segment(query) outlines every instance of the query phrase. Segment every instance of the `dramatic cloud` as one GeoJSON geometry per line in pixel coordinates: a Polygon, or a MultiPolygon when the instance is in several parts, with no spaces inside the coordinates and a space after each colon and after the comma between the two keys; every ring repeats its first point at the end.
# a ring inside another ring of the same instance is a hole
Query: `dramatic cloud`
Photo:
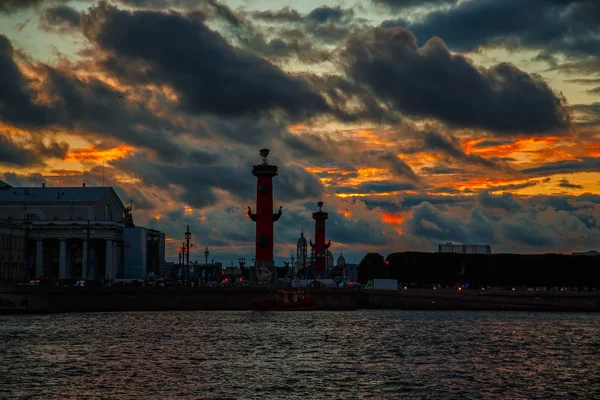
{"type": "Polygon", "coordinates": [[[540,77],[522,72],[513,65],[505,63],[499,64],[489,69],[477,68],[463,56],[451,54],[442,40],[438,38],[431,39],[419,49],[413,34],[400,28],[385,29],[377,28],[365,34],[355,35],[348,40],[342,56],[350,77],[357,82],[368,86],[380,97],[404,113],[422,117],[436,117],[455,125],[493,130],[510,134],[529,133],[539,134],[564,129],[569,126],[570,118],[565,106],[565,99],[556,95],[540,77]]]}
{"type": "Polygon", "coordinates": [[[521,172],[528,174],[534,174],[538,176],[558,174],[564,174],[589,171],[591,172],[600,171],[600,158],[583,158],[578,160],[571,160],[554,162],[535,167],[523,169],[521,172]]]}
{"type": "Polygon", "coordinates": [[[78,11],[68,6],[58,6],[56,7],[46,9],[40,18],[40,26],[43,30],[50,31],[55,30],[63,33],[78,30],[80,23],[80,15],[78,11]]]}
{"type": "Polygon", "coordinates": [[[209,29],[201,21],[175,13],[164,13],[145,11],[125,11],[103,4],[82,15],[83,30],[87,38],[107,54],[106,65],[131,83],[144,83],[151,82],[170,85],[178,94],[182,108],[194,113],[214,113],[225,116],[256,114],[280,109],[293,117],[309,116],[328,111],[328,107],[324,99],[310,88],[302,78],[289,76],[277,67],[242,50],[233,48],[216,32],[209,29]]]}
{"type": "Polygon", "coordinates": [[[44,143],[30,138],[24,141],[17,142],[8,134],[0,132],[0,165],[9,166],[14,166],[27,167],[36,166],[42,164],[44,160],[54,158],[63,159],[69,148],[68,144],[64,142],[60,143],[52,141],[47,145],[44,143]]]}
{"type": "Polygon", "coordinates": [[[583,187],[583,185],[575,184],[571,183],[566,179],[562,179],[559,184],[560,187],[570,189],[582,189],[583,187]]]}
{"type": "Polygon", "coordinates": [[[6,36],[0,34],[0,120],[7,122],[29,126],[37,126],[49,123],[53,118],[47,108],[35,102],[35,93],[28,88],[28,81],[22,74],[14,60],[14,50],[12,45],[6,36]]]}
{"type": "Polygon", "coordinates": [[[530,0],[526,1],[516,0],[483,0],[479,1],[464,1],[449,10],[433,11],[420,20],[410,23],[406,21],[386,21],[385,26],[399,25],[411,30],[422,43],[434,36],[440,36],[449,44],[452,49],[470,51],[482,45],[502,44],[527,47],[537,49],[543,48],[547,53],[558,52],[571,56],[592,55],[596,49],[600,47],[600,39],[596,34],[600,26],[600,3],[594,0],[530,0]]]}
{"type": "Polygon", "coordinates": [[[50,4],[65,3],[71,0],[0,0],[0,13],[5,13],[10,14],[22,10],[33,7],[39,7],[43,4],[50,4]]]}
{"type": "Polygon", "coordinates": [[[322,200],[328,213],[327,236],[333,243],[331,251],[357,263],[366,252],[433,251],[443,242],[491,244],[494,252],[566,252],[593,249],[600,241],[600,103],[592,103],[600,85],[598,2],[585,0],[371,0],[355,6],[325,1],[292,9],[265,3],[218,0],[0,1],[0,23],[7,26],[0,36],[0,155],[0,179],[14,185],[113,186],[125,203],[133,202],[135,223],[167,232],[167,258],[173,260],[186,225],[190,225],[198,254],[208,245],[216,260],[228,263],[242,256],[252,259],[255,225],[246,215],[248,205],[255,206],[256,181],[251,172],[260,148],[272,149],[268,160],[280,167],[274,182],[274,210],[283,205],[283,215],[275,226],[277,263],[288,258],[303,227],[307,237],[313,237],[316,202],[322,200]],[[562,89],[572,105],[554,89],[562,89]],[[473,52],[472,59],[458,52],[473,52]]]}
{"type": "Polygon", "coordinates": [[[400,10],[415,7],[447,6],[456,4],[459,0],[372,0],[375,4],[379,5],[383,5],[393,10],[400,10]]]}

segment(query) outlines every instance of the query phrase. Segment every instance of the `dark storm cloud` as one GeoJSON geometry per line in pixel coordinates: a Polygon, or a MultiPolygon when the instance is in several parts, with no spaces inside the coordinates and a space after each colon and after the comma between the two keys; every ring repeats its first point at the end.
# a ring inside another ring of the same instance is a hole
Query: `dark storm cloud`
{"type": "Polygon", "coordinates": [[[538,134],[564,129],[570,125],[570,116],[565,107],[565,99],[557,96],[541,77],[522,72],[512,64],[502,63],[489,69],[477,68],[463,56],[451,54],[443,41],[437,37],[432,39],[419,49],[413,34],[400,28],[386,29],[377,28],[364,34],[354,35],[348,40],[342,56],[348,75],[355,81],[371,88],[377,96],[406,114],[424,117],[436,117],[454,125],[492,130],[509,134],[531,133],[538,134]]]}
{"type": "Polygon", "coordinates": [[[127,6],[143,8],[164,9],[172,7],[185,8],[193,8],[199,5],[204,2],[209,2],[209,0],[143,0],[116,0],[117,2],[127,6]]]}
{"type": "Polygon", "coordinates": [[[315,41],[327,44],[335,44],[346,38],[353,30],[358,28],[366,21],[355,17],[353,9],[344,9],[338,6],[336,7],[322,6],[312,10],[307,14],[301,14],[295,10],[286,8],[276,11],[257,11],[250,14],[253,19],[265,21],[272,23],[283,24],[290,24],[311,36],[313,42],[315,41]]]}
{"type": "Polygon", "coordinates": [[[25,126],[32,127],[44,125],[50,123],[54,117],[48,108],[34,102],[35,97],[35,93],[28,89],[28,82],[22,74],[14,60],[14,50],[12,45],[6,36],[0,34],[0,120],[25,126]]]}
{"type": "Polygon", "coordinates": [[[562,179],[559,184],[558,186],[563,188],[574,189],[582,189],[583,187],[583,185],[570,183],[567,179],[562,179]]]}
{"type": "Polygon", "coordinates": [[[38,159],[34,151],[14,142],[10,136],[4,133],[0,132],[0,164],[24,167],[39,164],[41,160],[38,159]]]}
{"type": "Polygon", "coordinates": [[[460,147],[460,145],[456,139],[452,137],[445,136],[439,133],[431,131],[425,131],[420,134],[421,139],[422,138],[425,150],[434,151],[439,151],[459,161],[490,168],[496,168],[500,166],[492,161],[475,154],[466,154],[460,147]]]}
{"type": "Polygon", "coordinates": [[[123,98],[122,94],[105,83],[94,78],[88,78],[85,82],[69,72],[68,67],[60,69],[43,64],[30,65],[42,83],[37,85],[38,92],[34,93],[28,89],[28,84],[18,68],[13,58],[13,47],[6,37],[0,35],[0,53],[2,73],[0,77],[0,116],[2,120],[26,128],[38,128],[54,126],[82,132],[92,135],[97,134],[118,138],[130,144],[151,148],[165,159],[178,159],[181,155],[181,148],[168,140],[168,130],[173,129],[173,125],[167,120],[156,116],[142,104],[134,104],[123,98]],[[51,100],[47,105],[36,104],[33,99],[39,94],[51,100]]]}
{"type": "Polygon", "coordinates": [[[387,168],[390,172],[396,176],[403,176],[415,182],[419,181],[419,177],[406,162],[399,158],[395,152],[386,150],[368,150],[361,152],[358,158],[361,162],[376,167],[387,168]]]}
{"type": "MultiPolygon", "coordinates": [[[[441,36],[453,50],[472,51],[481,45],[498,44],[506,44],[510,46],[523,46],[535,49],[544,49],[546,53],[558,52],[573,56],[594,56],[600,46],[600,39],[596,34],[600,26],[600,3],[595,0],[483,0],[479,1],[465,1],[448,10],[435,11],[428,14],[421,20],[407,24],[405,20],[397,23],[412,31],[422,43],[434,36],[441,36]]],[[[384,26],[394,26],[396,22],[387,20],[384,26]]]]}
{"type": "Polygon", "coordinates": [[[542,51],[542,52],[538,53],[538,55],[531,60],[536,61],[541,61],[546,63],[551,67],[556,67],[559,63],[559,62],[558,58],[546,52],[542,51]]]}
{"type": "Polygon", "coordinates": [[[25,10],[29,8],[35,8],[39,7],[44,4],[54,4],[65,3],[72,0],[0,0],[0,13],[10,14],[18,11],[25,10]]]}
{"type": "Polygon", "coordinates": [[[329,103],[342,113],[338,118],[347,122],[363,121],[366,120],[378,123],[389,124],[396,124],[402,121],[402,116],[392,107],[385,107],[370,88],[354,83],[349,80],[339,76],[329,75],[323,76],[313,76],[310,78],[314,85],[320,88],[321,93],[328,99],[329,103]]]}
{"type": "MultiPolygon", "coordinates": [[[[143,162],[147,157],[143,154],[130,156],[111,162],[115,167],[132,173],[139,177],[145,184],[161,189],[167,189],[172,185],[177,185],[185,190],[177,196],[179,200],[195,208],[201,208],[216,204],[221,198],[216,194],[215,189],[227,191],[240,201],[249,201],[256,196],[256,183],[250,172],[252,168],[248,165],[227,165],[211,164],[187,166],[183,165],[161,164],[143,162]]],[[[293,168],[285,166],[280,166],[280,175],[275,178],[273,183],[277,201],[285,202],[320,197],[325,190],[317,177],[300,168],[293,168]]]]}
{"type": "Polygon", "coordinates": [[[334,190],[338,193],[358,192],[359,193],[383,193],[401,191],[411,190],[415,190],[416,186],[411,183],[378,182],[373,183],[368,183],[360,185],[358,188],[338,187],[334,190]]]}
{"type": "Polygon", "coordinates": [[[500,145],[510,144],[514,142],[513,140],[492,139],[488,139],[490,140],[484,140],[475,144],[472,147],[474,148],[491,147],[502,146],[500,145]]]}
{"type": "Polygon", "coordinates": [[[268,21],[269,22],[277,22],[281,23],[298,22],[302,20],[303,16],[296,10],[286,7],[279,10],[275,10],[255,11],[252,15],[255,19],[268,21]]]}
{"type": "Polygon", "coordinates": [[[443,166],[435,166],[433,167],[424,167],[420,169],[420,173],[424,175],[441,175],[460,174],[465,172],[466,171],[462,169],[443,166]]]}
{"type": "Polygon", "coordinates": [[[152,149],[164,159],[177,159],[182,156],[180,147],[169,140],[167,131],[174,128],[169,121],[156,116],[142,105],[125,102],[121,93],[101,81],[91,78],[84,82],[68,72],[43,65],[38,67],[39,73],[45,77],[45,90],[58,99],[52,106],[52,110],[61,126],[71,129],[80,129],[86,132],[106,135],[120,139],[127,143],[152,149]]]}
{"type": "Polygon", "coordinates": [[[463,227],[459,217],[444,214],[434,207],[429,202],[425,202],[420,205],[413,208],[412,216],[407,223],[410,231],[413,235],[436,239],[441,242],[452,241],[464,243],[469,242],[468,238],[469,236],[463,227]]]}
{"type": "Polygon", "coordinates": [[[524,214],[519,222],[509,222],[501,223],[501,229],[504,236],[510,240],[516,242],[533,247],[546,247],[551,246],[555,243],[552,237],[541,229],[536,222],[524,214]]]}
{"type": "Polygon", "coordinates": [[[276,198],[281,201],[285,202],[289,202],[297,200],[318,198],[322,196],[324,192],[324,185],[319,181],[317,176],[308,172],[304,168],[294,167],[289,167],[284,165],[279,168],[280,174],[274,181],[274,191],[276,191],[276,198]]]}
{"type": "Polygon", "coordinates": [[[212,113],[224,116],[253,115],[279,109],[286,111],[291,117],[305,117],[329,111],[324,99],[310,88],[304,80],[290,76],[274,65],[245,51],[231,47],[218,33],[207,28],[202,22],[174,12],[166,13],[146,11],[123,11],[103,3],[82,16],[83,31],[87,38],[108,54],[110,62],[122,72],[129,72],[125,77],[130,83],[147,82],[170,85],[179,95],[181,106],[193,113],[212,113]],[[141,67],[128,71],[125,65],[133,65],[141,67]]]}
{"type": "Polygon", "coordinates": [[[374,183],[366,183],[358,187],[358,192],[363,193],[369,193],[371,192],[378,193],[395,192],[407,190],[415,190],[416,186],[411,183],[405,183],[383,182],[376,182],[374,183]]]}
{"type": "Polygon", "coordinates": [[[548,175],[552,175],[561,173],[566,174],[580,172],[596,172],[600,171],[600,158],[583,157],[577,160],[570,160],[554,162],[541,165],[541,166],[523,169],[521,172],[528,174],[539,176],[548,175]]]}
{"type": "Polygon", "coordinates": [[[78,11],[68,6],[59,6],[46,9],[40,17],[40,28],[47,31],[55,30],[61,32],[66,32],[78,30],[80,25],[80,15],[78,11]]]}
{"type": "Polygon", "coordinates": [[[371,0],[376,4],[385,6],[393,10],[400,10],[415,7],[447,6],[456,4],[459,0],[371,0]]]}
{"type": "Polygon", "coordinates": [[[324,23],[332,21],[338,21],[346,16],[353,16],[354,13],[353,10],[349,9],[344,10],[339,7],[334,7],[322,6],[312,10],[306,17],[308,19],[320,23],[324,23]]]}
{"type": "Polygon", "coordinates": [[[572,106],[572,109],[576,112],[582,114],[583,120],[579,121],[577,125],[586,126],[595,125],[600,124],[600,102],[596,102],[591,104],[580,104],[572,106]]]}
{"type": "Polygon", "coordinates": [[[69,148],[68,144],[64,142],[59,143],[53,140],[46,144],[36,138],[29,138],[16,143],[9,134],[0,131],[0,164],[17,166],[22,167],[26,167],[44,165],[44,161],[50,159],[63,159],[69,148]]]}
{"type": "Polygon", "coordinates": [[[482,207],[496,209],[501,209],[510,212],[516,212],[522,209],[523,205],[518,201],[516,199],[513,195],[506,193],[497,196],[493,195],[486,191],[484,191],[478,195],[477,200],[482,207]]]}

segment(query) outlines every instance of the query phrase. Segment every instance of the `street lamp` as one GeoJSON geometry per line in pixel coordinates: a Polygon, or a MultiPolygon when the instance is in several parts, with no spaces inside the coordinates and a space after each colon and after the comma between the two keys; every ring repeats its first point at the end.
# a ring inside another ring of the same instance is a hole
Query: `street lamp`
{"type": "Polygon", "coordinates": [[[205,259],[205,266],[206,276],[207,282],[210,282],[210,275],[208,265],[208,258],[210,253],[208,249],[208,247],[207,246],[204,253],[205,259]]]}

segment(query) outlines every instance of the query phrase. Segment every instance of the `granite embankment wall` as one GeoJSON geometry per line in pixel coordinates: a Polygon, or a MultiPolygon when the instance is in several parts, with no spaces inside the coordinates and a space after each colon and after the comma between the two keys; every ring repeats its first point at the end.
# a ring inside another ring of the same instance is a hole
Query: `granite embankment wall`
{"type": "MultiPolygon", "coordinates": [[[[19,287],[0,289],[0,306],[6,312],[14,311],[41,313],[111,311],[155,311],[178,310],[250,310],[252,303],[267,300],[267,293],[276,290],[272,288],[253,287],[249,288],[194,288],[106,287],[84,288],[70,287],[19,287]]],[[[316,308],[324,310],[353,310],[359,308],[360,292],[356,290],[320,289],[316,299],[316,308]]]]}
{"type": "MultiPolygon", "coordinates": [[[[251,303],[266,299],[266,293],[273,290],[268,288],[197,288],[99,287],[94,288],[58,287],[31,287],[0,288],[0,312],[40,313],[118,311],[212,310],[247,310],[251,308],[251,303]]],[[[418,289],[403,291],[364,291],[353,289],[313,289],[317,304],[317,310],[353,310],[361,308],[382,309],[453,310],[591,311],[596,312],[600,311],[600,292],[550,292],[506,291],[492,292],[467,291],[461,292],[446,290],[418,289]]]]}

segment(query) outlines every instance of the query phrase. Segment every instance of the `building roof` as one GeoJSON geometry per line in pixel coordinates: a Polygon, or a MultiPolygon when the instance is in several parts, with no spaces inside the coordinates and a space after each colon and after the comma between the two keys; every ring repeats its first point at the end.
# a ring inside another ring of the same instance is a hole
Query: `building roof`
{"type": "Polygon", "coordinates": [[[21,204],[28,203],[52,203],[56,204],[81,203],[95,203],[109,192],[114,190],[110,187],[11,187],[3,187],[0,191],[0,203],[8,204],[15,203],[21,204]]]}

